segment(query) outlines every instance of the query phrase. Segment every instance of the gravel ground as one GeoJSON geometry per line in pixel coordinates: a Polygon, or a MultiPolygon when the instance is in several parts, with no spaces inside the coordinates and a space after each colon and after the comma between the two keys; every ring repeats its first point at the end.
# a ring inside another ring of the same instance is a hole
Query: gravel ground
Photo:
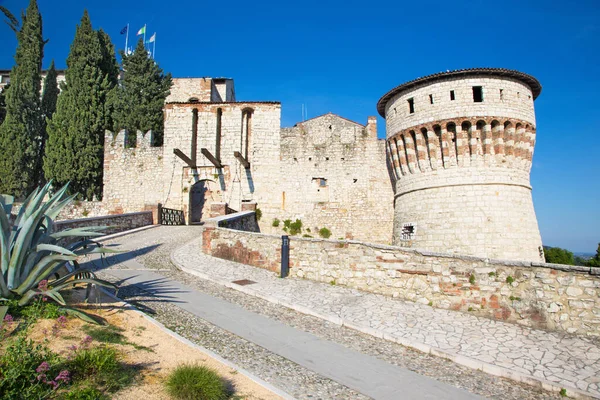
{"type": "MultiPolygon", "coordinates": [[[[239,305],[248,310],[282,322],[286,324],[418,373],[491,399],[558,399],[562,397],[533,387],[460,366],[450,361],[414,350],[306,315],[184,273],[175,268],[170,261],[170,253],[179,246],[199,235],[200,231],[186,227],[161,227],[105,242],[110,243],[123,243],[125,248],[132,250],[138,249],[136,259],[147,268],[160,270],[162,275],[203,292],[239,305]]],[[[173,304],[157,301],[150,295],[135,287],[126,286],[119,292],[119,296],[135,305],[181,335],[211,350],[300,399],[361,399],[365,396],[236,336],[182,310],[173,304]]],[[[215,259],[216,263],[226,261],[215,259]]]]}

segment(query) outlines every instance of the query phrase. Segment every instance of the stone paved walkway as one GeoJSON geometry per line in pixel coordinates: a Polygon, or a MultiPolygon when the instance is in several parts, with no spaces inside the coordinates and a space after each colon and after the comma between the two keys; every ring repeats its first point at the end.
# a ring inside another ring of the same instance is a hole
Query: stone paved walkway
{"type": "Polygon", "coordinates": [[[201,252],[201,238],[184,245],[172,253],[172,261],[185,271],[207,279],[297,310],[315,316],[436,355],[449,358],[461,364],[497,375],[542,386],[547,389],[559,390],[565,388],[568,394],[580,393],[600,399],[600,344],[593,340],[537,330],[448,310],[443,310],[337,286],[297,279],[281,279],[271,272],[253,267],[231,262],[216,262],[201,252]],[[231,282],[247,278],[255,283],[245,286],[236,285],[231,282]]]}

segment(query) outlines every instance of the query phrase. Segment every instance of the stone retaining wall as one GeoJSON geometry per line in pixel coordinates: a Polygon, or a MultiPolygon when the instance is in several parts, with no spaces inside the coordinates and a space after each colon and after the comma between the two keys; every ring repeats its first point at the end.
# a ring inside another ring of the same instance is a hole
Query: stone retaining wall
{"type": "MultiPolygon", "coordinates": [[[[477,315],[543,329],[555,330],[582,335],[600,336],[600,268],[499,260],[426,252],[394,246],[387,246],[354,241],[341,241],[290,237],[290,276],[346,286],[430,305],[434,307],[471,312],[477,315]]],[[[281,237],[221,228],[206,227],[203,233],[203,252],[210,255],[279,272],[281,237]]]]}
{"type": "Polygon", "coordinates": [[[90,226],[107,226],[111,227],[102,232],[106,234],[111,234],[153,224],[153,215],[152,211],[144,211],[140,212],[96,217],[59,221],[55,223],[55,229],[59,231],[71,228],[76,228],[90,226]]]}

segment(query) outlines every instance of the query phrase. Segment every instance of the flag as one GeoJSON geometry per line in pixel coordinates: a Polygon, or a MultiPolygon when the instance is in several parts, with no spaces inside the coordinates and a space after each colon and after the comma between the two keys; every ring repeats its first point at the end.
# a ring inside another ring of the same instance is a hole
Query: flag
{"type": "Polygon", "coordinates": [[[144,25],[137,33],[137,35],[140,35],[145,34],[146,30],[146,25],[144,25]]]}
{"type": "Polygon", "coordinates": [[[155,41],[156,37],[156,33],[154,33],[147,42],[148,43],[156,42],[155,41]]]}
{"type": "Polygon", "coordinates": [[[125,26],[120,32],[121,35],[126,34],[128,29],[128,26],[125,26]]]}

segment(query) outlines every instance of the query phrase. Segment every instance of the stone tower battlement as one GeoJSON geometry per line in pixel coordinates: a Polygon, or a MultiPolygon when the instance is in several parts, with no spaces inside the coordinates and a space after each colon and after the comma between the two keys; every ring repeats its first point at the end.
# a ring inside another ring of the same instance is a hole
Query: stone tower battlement
{"type": "Polygon", "coordinates": [[[443,252],[450,252],[497,258],[512,259],[542,260],[541,239],[533,207],[529,177],[536,135],[533,100],[541,93],[541,86],[535,78],[520,72],[502,69],[483,68],[447,72],[420,78],[396,87],[381,98],[377,110],[386,118],[387,132],[387,152],[392,165],[392,178],[395,189],[394,243],[443,252]]]}

